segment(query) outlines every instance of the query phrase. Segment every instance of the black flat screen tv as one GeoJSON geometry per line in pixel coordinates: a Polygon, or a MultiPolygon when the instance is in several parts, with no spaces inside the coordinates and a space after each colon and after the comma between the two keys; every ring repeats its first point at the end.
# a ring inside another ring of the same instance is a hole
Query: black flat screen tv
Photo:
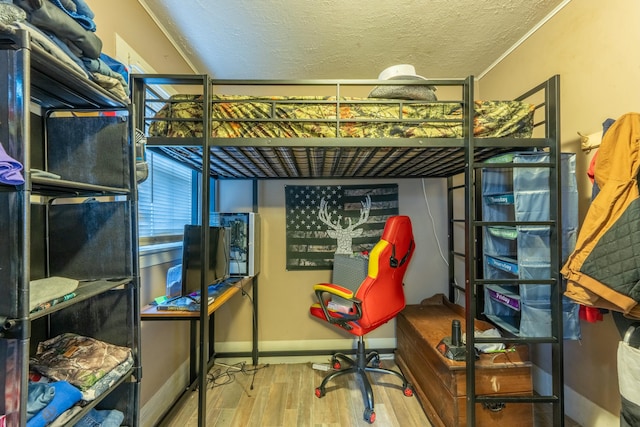
{"type": "MultiPolygon", "coordinates": [[[[189,296],[201,290],[201,259],[203,250],[202,239],[202,229],[200,225],[185,225],[184,229],[182,267],[182,296],[189,296]]],[[[206,274],[206,282],[207,286],[214,285],[224,281],[229,278],[230,242],[230,229],[225,227],[212,226],[209,230],[209,256],[205,270],[206,274]]]]}

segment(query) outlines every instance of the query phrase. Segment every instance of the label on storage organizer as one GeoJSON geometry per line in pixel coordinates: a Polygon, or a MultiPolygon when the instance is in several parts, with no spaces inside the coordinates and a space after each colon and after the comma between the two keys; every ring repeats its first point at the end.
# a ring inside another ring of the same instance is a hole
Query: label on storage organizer
{"type": "Polygon", "coordinates": [[[506,194],[488,195],[483,196],[488,204],[511,205],[514,203],[514,196],[511,192],[506,194]]]}
{"type": "Polygon", "coordinates": [[[510,273],[517,275],[518,273],[518,266],[516,262],[511,262],[499,259],[491,256],[487,256],[487,261],[488,265],[510,273]]]}
{"type": "Polygon", "coordinates": [[[490,298],[517,311],[520,311],[520,301],[517,299],[508,296],[502,293],[496,291],[492,289],[487,289],[489,294],[490,298]]]}

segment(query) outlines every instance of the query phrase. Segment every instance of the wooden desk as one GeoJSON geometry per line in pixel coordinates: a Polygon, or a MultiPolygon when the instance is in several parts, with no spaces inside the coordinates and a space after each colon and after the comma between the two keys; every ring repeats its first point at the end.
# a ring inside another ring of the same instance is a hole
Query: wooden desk
{"type": "MultiPolygon", "coordinates": [[[[145,305],[140,311],[140,316],[141,320],[182,321],[190,321],[189,346],[189,388],[195,389],[196,383],[198,379],[198,370],[196,366],[197,354],[197,346],[198,342],[197,337],[198,329],[197,324],[200,319],[200,311],[183,311],[157,310],[155,305],[145,305]]],[[[248,276],[243,278],[231,285],[210,304],[208,312],[209,316],[209,344],[208,359],[206,363],[207,372],[211,367],[215,356],[214,333],[214,312],[235,295],[250,284],[255,285],[254,276],[248,276]]],[[[251,352],[254,366],[258,364],[257,356],[256,323],[252,321],[253,329],[253,348],[251,352]]]]}

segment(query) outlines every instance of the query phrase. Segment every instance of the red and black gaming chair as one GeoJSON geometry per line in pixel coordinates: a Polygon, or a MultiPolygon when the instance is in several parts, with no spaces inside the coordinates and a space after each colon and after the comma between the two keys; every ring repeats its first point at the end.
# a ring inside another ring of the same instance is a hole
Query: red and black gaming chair
{"type": "Polygon", "coordinates": [[[318,318],[344,330],[358,338],[356,357],[352,358],[340,353],[333,354],[332,367],[337,370],[327,375],[315,392],[317,397],[324,396],[327,383],[338,376],[353,373],[360,377],[365,404],[364,419],[371,424],[375,419],[373,392],[366,371],[394,375],[402,381],[403,392],[407,396],[414,395],[411,386],[400,372],[381,368],[379,354],[375,351],[365,352],[363,336],[394,318],[405,306],[405,298],[403,290],[403,279],[415,247],[410,218],[406,216],[393,216],[387,220],[381,239],[369,253],[368,275],[355,292],[336,284],[325,283],[314,285],[314,291],[319,301],[310,307],[311,314],[318,318]],[[349,300],[353,307],[347,314],[344,310],[336,311],[329,308],[332,295],[349,300]],[[348,366],[342,369],[340,361],[346,362],[348,366]]]}

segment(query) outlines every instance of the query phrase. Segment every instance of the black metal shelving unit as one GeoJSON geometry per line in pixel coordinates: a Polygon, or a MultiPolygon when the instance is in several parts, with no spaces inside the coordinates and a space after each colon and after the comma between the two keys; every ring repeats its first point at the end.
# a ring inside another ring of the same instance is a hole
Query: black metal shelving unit
{"type": "Polygon", "coordinates": [[[141,379],[137,209],[134,149],[131,136],[130,109],[128,105],[31,42],[28,32],[19,30],[12,34],[0,34],[0,69],[4,77],[0,89],[0,141],[8,155],[23,165],[24,185],[0,185],[0,233],[3,237],[0,253],[0,348],[0,414],[6,415],[7,426],[26,426],[29,361],[40,341],[65,333],[74,333],[131,349],[133,364],[128,372],[70,419],[70,426],[92,409],[116,409],[124,413],[124,426],[139,425],[139,388],[141,379]],[[30,281],[62,275],[80,282],[73,298],[39,311],[30,312],[30,281]],[[60,175],[61,179],[33,176],[32,168],[60,175]]]}

